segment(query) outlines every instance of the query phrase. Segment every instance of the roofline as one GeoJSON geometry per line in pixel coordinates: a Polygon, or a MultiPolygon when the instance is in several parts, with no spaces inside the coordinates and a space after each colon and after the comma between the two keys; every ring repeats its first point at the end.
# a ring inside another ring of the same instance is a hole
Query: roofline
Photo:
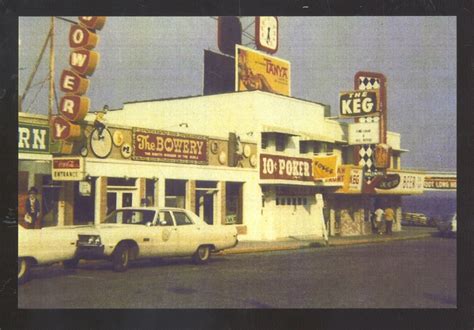
{"type": "Polygon", "coordinates": [[[293,99],[301,101],[319,105],[324,106],[328,106],[330,105],[310,100],[307,100],[291,96],[287,96],[258,90],[254,91],[236,91],[224,93],[205,95],[195,95],[175,97],[158,99],[140,100],[125,102],[123,102],[123,105],[130,104],[143,103],[150,102],[169,101],[189,99],[194,98],[209,97],[225,95],[231,95],[243,93],[261,93],[267,95],[280,97],[293,99]]]}

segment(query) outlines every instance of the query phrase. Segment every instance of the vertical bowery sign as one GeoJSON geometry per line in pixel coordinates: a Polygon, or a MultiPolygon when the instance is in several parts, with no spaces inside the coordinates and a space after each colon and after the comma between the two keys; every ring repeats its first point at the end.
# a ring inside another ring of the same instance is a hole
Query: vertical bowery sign
{"type": "Polygon", "coordinates": [[[49,131],[49,127],[40,125],[27,125],[19,122],[18,131],[18,152],[35,153],[49,153],[50,148],[49,131]]]}
{"type": "Polygon", "coordinates": [[[312,170],[312,159],[289,157],[276,155],[260,154],[260,178],[263,179],[289,180],[306,181],[313,181],[312,170]]]}
{"type": "Polygon", "coordinates": [[[271,56],[262,53],[236,44],[236,70],[235,68],[236,76],[235,85],[236,91],[259,90],[283,95],[287,96],[291,96],[291,81],[290,62],[271,56]]]}
{"type": "Polygon", "coordinates": [[[52,179],[55,181],[80,181],[85,179],[84,159],[82,157],[54,157],[52,163],[52,179]]]}
{"type": "Polygon", "coordinates": [[[132,149],[132,160],[138,160],[157,161],[198,164],[208,164],[208,137],[204,136],[192,135],[146,129],[133,128],[132,149]]]}

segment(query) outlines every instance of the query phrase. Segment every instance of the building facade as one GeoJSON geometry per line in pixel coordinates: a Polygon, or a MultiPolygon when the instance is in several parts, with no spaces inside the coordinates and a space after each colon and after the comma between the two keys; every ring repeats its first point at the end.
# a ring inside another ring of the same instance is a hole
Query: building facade
{"type": "Polygon", "coordinates": [[[94,114],[89,114],[81,125],[83,132],[81,140],[75,141],[70,155],[56,156],[48,149],[34,149],[44,137],[35,131],[41,128],[48,129],[47,117],[19,113],[19,204],[30,185],[39,188],[44,204],[44,223],[54,225],[67,225],[103,222],[107,214],[119,207],[147,205],[182,207],[194,211],[210,225],[229,225],[238,227],[241,240],[270,240],[300,236],[322,236],[324,221],[331,235],[360,235],[371,233],[370,212],[377,207],[392,207],[396,212],[394,231],[401,230],[401,196],[423,193],[423,173],[401,170],[400,154],[407,150],[400,149],[400,134],[389,132],[387,144],[393,149],[386,182],[376,187],[367,185],[362,168],[355,165],[353,146],[348,145],[348,124],[328,118],[328,107],[322,104],[259,91],[252,91],[174,99],[125,103],[122,109],[108,111],[106,118],[106,129],[100,134],[94,124],[94,114]],[[338,167],[336,176],[329,179],[321,179],[314,176],[315,157],[335,156],[338,167]],[[74,162],[74,170],[66,170],[74,162]]]}

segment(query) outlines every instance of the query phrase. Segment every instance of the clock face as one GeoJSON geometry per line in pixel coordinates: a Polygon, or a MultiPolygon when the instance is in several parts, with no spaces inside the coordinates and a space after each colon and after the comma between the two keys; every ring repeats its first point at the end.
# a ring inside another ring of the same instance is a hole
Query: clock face
{"type": "Polygon", "coordinates": [[[94,155],[99,158],[104,158],[108,157],[111,152],[112,148],[112,137],[110,132],[106,129],[104,129],[101,136],[99,136],[97,128],[96,130],[95,128],[91,135],[90,140],[91,149],[94,155]]]}
{"type": "Polygon", "coordinates": [[[259,16],[256,20],[256,36],[257,48],[268,52],[273,53],[277,51],[278,47],[278,19],[274,16],[259,16]]]}

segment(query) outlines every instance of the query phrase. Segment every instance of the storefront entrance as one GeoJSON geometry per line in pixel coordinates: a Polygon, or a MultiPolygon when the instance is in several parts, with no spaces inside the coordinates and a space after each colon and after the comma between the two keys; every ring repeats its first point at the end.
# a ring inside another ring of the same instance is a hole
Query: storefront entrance
{"type": "Polygon", "coordinates": [[[195,194],[196,206],[195,213],[208,224],[213,225],[215,218],[215,210],[217,191],[217,182],[207,181],[196,181],[196,190],[195,194]]]}
{"type": "Polygon", "coordinates": [[[107,194],[107,214],[108,214],[115,210],[119,208],[132,206],[135,198],[136,193],[134,187],[133,189],[113,190],[108,189],[107,194]]]}

